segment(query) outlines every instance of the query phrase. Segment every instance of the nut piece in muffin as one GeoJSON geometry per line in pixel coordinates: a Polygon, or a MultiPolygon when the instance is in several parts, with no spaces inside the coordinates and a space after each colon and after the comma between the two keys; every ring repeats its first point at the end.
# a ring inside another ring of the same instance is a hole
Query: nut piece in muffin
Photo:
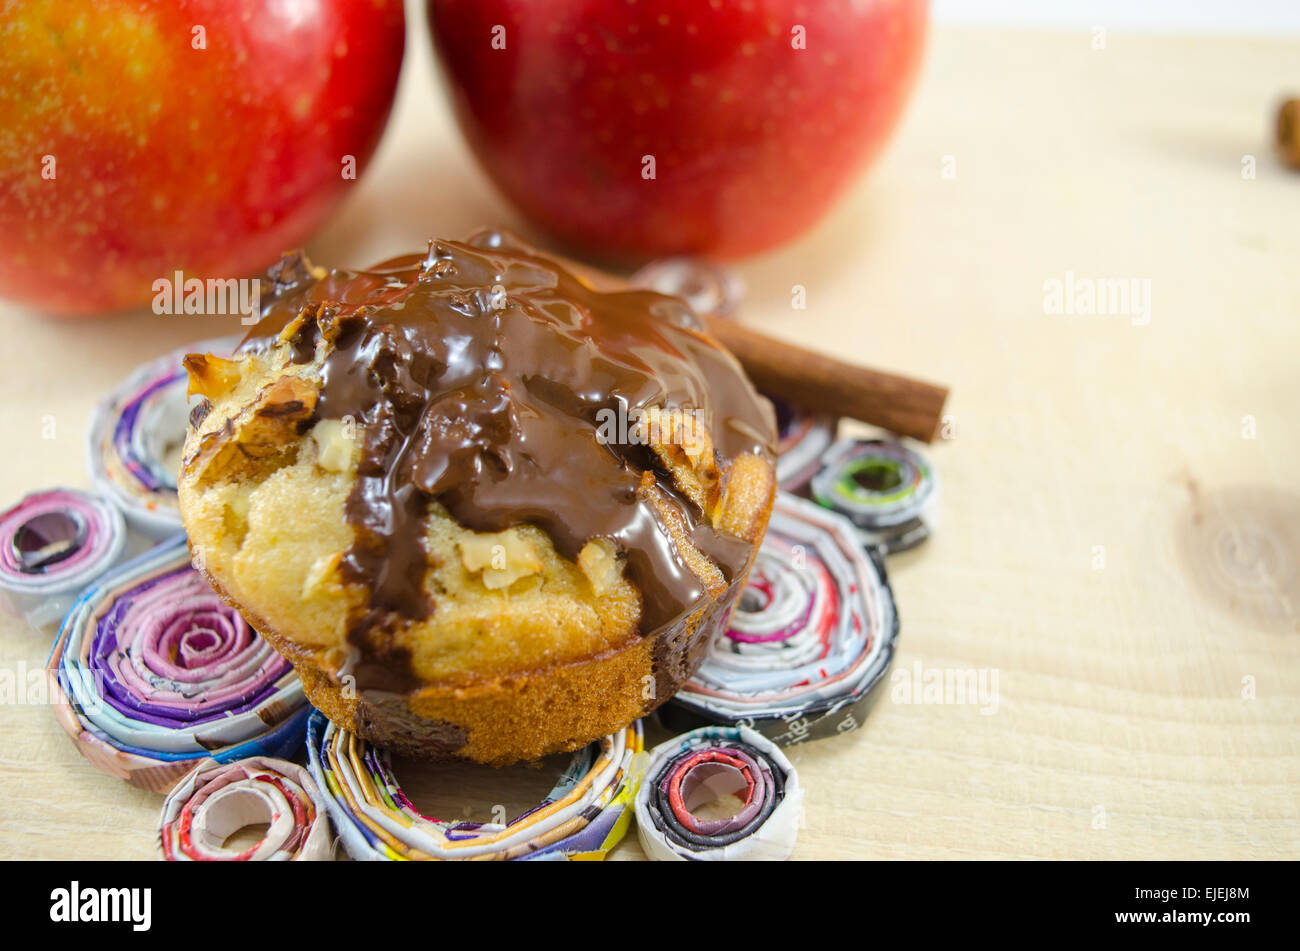
{"type": "Polygon", "coordinates": [[[627,724],[669,698],[700,663],[705,647],[738,597],[765,528],[775,492],[773,413],[729,353],[707,335],[682,301],[642,290],[600,291],[556,262],[496,231],[463,242],[433,241],[427,250],[360,271],[314,269],[300,255],[283,263],[263,318],[231,360],[198,354],[187,357],[192,392],[203,396],[192,414],[179,485],[181,510],[195,559],[212,583],[299,670],[308,698],[334,722],[381,746],[404,753],[502,764],[578,747],[627,724]]]}

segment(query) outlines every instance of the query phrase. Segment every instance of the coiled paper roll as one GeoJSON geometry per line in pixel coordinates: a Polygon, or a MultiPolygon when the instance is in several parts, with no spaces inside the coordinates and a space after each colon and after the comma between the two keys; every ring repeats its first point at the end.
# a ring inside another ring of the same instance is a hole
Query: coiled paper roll
{"type": "Polygon", "coordinates": [[[635,800],[638,837],[647,856],[654,860],[785,860],[793,852],[801,819],[802,793],[795,769],[775,744],[746,727],[702,727],[654,747],[635,800]],[[702,806],[729,792],[739,800],[739,807],[732,815],[704,816],[702,806]]]}
{"type": "Polygon", "coordinates": [[[84,491],[58,488],[30,494],[0,516],[0,599],[11,613],[23,616],[34,626],[40,627],[62,619],[82,590],[121,560],[127,535],[121,513],[104,499],[84,491]]]}
{"type": "Polygon", "coordinates": [[[852,730],[861,724],[893,658],[899,633],[899,618],[880,556],[862,548],[853,525],[844,517],[788,493],[778,492],[767,532],[739,602],[723,632],[712,641],[704,664],[660,712],[663,723],[678,730],[702,721],[749,727],[784,746],[852,730]]]}
{"type": "MultiPolygon", "coordinates": [[[[687,302],[697,315],[708,317],[730,317],[737,310],[745,294],[744,283],[737,274],[725,266],[702,259],[684,256],[653,260],[629,278],[632,285],[679,297],[687,302]]],[[[794,492],[803,489],[820,466],[820,457],[835,438],[838,420],[830,416],[814,414],[792,404],[769,396],[776,411],[779,436],[777,467],[778,484],[785,490],[794,492]]]]}
{"type": "Polygon", "coordinates": [[[191,346],[167,353],[137,368],[111,395],[99,404],[91,423],[88,445],[88,464],[96,489],[120,507],[134,528],[158,540],[182,530],[176,492],[180,449],[185,440],[190,410],[187,397],[188,377],[182,365],[183,356],[190,351],[228,355],[239,342],[238,336],[197,342],[191,346]]]}
{"type": "Polygon", "coordinates": [[[734,313],[744,297],[746,289],[743,280],[733,271],[722,265],[699,258],[681,256],[657,259],[646,264],[629,278],[629,282],[634,286],[681,298],[700,316],[729,316],[734,313]]]}
{"type": "Polygon", "coordinates": [[[257,756],[226,763],[210,760],[199,764],[172,789],[163,805],[160,827],[160,844],[165,861],[310,861],[331,859],[332,843],[326,807],[313,778],[305,768],[285,760],[257,756]],[[268,829],[260,841],[244,850],[227,849],[224,844],[230,835],[247,826],[266,822],[268,829]]]}
{"type": "Polygon", "coordinates": [[[132,560],[96,583],[77,600],[59,631],[48,665],[54,680],[56,717],[85,757],[97,768],[147,790],[165,793],[201,761],[211,758],[223,763],[254,755],[289,756],[301,747],[309,708],[292,667],[251,629],[237,611],[225,604],[191,565],[183,535],[132,560]]]}
{"type": "Polygon", "coordinates": [[[822,469],[811,480],[811,494],[818,503],[848,517],[858,528],[864,544],[879,547],[887,554],[912,548],[928,538],[933,529],[938,497],[938,480],[931,466],[920,454],[898,442],[882,440],[842,440],[831,447],[825,455],[822,469]]]}
{"type": "Polygon", "coordinates": [[[822,456],[834,440],[838,421],[832,417],[814,414],[792,404],[772,398],[777,420],[779,439],[777,449],[776,471],[779,487],[789,492],[798,492],[805,488],[822,466],[822,456]]]}
{"type": "Polygon", "coordinates": [[[640,721],[575,753],[563,776],[542,803],[505,823],[481,823],[440,820],[422,815],[407,798],[392,771],[387,754],[341,729],[316,711],[308,724],[309,767],[326,799],[328,811],[348,853],[356,860],[531,859],[603,859],[627,831],[635,788],[632,761],[644,748],[640,721]]]}

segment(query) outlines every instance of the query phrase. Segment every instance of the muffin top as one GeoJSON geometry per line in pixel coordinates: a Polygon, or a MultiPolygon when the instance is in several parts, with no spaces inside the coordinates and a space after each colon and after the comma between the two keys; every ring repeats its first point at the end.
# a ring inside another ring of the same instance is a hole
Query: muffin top
{"type": "Polygon", "coordinates": [[[745,571],[759,537],[751,525],[764,502],[739,504],[747,463],[769,470],[776,436],[773,415],[732,356],[709,337],[683,301],[641,289],[605,292],[500,232],[484,232],[464,242],[432,241],[426,253],[401,256],[364,271],[314,269],[302,256],[285,258],[262,318],[230,362],[201,354],[187,358],[192,389],[206,397],[194,410],[181,481],[192,497],[208,483],[258,484],[311,448],[315,466],[352,477],[342,510],[352,538],[334,566],[342,584],[363,594],[350,600],[348,639],[369,661],[400,668],[390,634],[438,614],[439,590],[427,577],[447,556],[433,540],[431,520],[446,520],[489,541],[480,547],[459,539],[459,558],[489,588],[510,589],[538,558],[525,525],[543,532],[556,554],[580,566],[599,594],[604,573],[627,578],[640,594],[635,626],[645,635],[670,626],[745,571]]]}

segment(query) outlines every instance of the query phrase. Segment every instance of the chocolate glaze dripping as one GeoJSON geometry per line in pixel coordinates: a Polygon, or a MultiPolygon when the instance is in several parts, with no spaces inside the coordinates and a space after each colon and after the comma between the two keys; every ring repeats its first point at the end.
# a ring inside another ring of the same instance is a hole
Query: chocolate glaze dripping
{"type": "Polygon", "coordinates": [[[677,491],[647,446],[600,443],[598,411],[611,409],[628,420],[650,405],[692,412],[708,428],[723,466],[744,452],[772,455],[776,432],[770,404],[757,394],[732,356],[701,335],[698,319],[680,300],[647,291],[596,292],[554,262],[496,232],[485,232],[465,242],[431,241],[428,254],[399,257],[362,272],[334,270],[320,280],[277,280],[276,294],[243,346],[263,349],[293,323],[292,360],[306,364],[325,345],[318,418],[353,419],[365,435],[357,482],[347,501],[346,516],[357,536],[343,562],[344,577],[371,591],[369,609],[353,620],[350,638],[359,651],[358,687],[403,692],[416,685],[389,632],[436,610],[421,581],[431,559],[423,543],[428,503],[439,501],[461,525],[484,533],[530,522],[548,532],[560,553],[572,560],[591,538],[609,538],[626,557],[626,573],[643,595],[641,633],[654,633],[692,611],[709,593],[685,564],[653,505],[636,497],[644,470],[656,471],[659,486],[697,547],[717,563],[729,585],[748,560],[750,544],[714,530],[696,506],[677,491]]]}

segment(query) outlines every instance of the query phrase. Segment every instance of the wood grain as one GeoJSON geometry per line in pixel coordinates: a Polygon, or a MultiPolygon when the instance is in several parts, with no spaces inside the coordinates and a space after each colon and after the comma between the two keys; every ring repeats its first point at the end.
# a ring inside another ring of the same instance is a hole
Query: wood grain
{"type": "MultiPolygon", "coordinates": [[[[932,541],[890,562],[904,625],[897,669],[997,671],[997,706],[901,703],[886,695],[860,732],[791,751],[809,792],[797,858],[1300,857],[1300,541],[1297,537],[1300,381],[1300,179],[1269,152],[1277,103],[1300,84],[1297,41],[1109,36],[1105,50],[1092,50],[1090,33],[936,32],[919,94],[898,137],[871,176],[816,233],[742,269],[750,296],[741,316],[765,332],[862,363],[952,385],[943,440],[928,450],[943,480],[941,523],[932,541]],[[1075,277],[1151,281],[1150,319],[1046,314],[1045,282],[1075,277]],[[806,290],[807,310],[792,309],[794,287],[806,290]],[[1242,178],[1246,155],[1255,157],[1255,178],[1242,178]]],[[[226,331],[211,319],[138,316],[92,323],[52,323],[5,311],[5,373],[0,375],[1,499],[54,483],[84,484],[83,441],[92,402],[136,363],[181,342],[226,331]],[[57,423],[56,439],[41,439],[47,416],[57,423]]],[[[490,222],[523,229],[475,171],[432,90],[423,37],[414,36],[397,119],[359,192],[310,248],[319,261],[358,265],[490,222]]],[[[0,717],[0,857],[154,858],[157,799],[99,775],[84,764],[43,707],[13,706],[0,717]]],[[[536,792],[532,779],[475,773],[411,778],[436,794],[429,807],[482,809],[536,792]]],[[[50,640],[6,619],[0,629],[0,665],[42,662],[50,640]]],[[[615,857],[639,857],[633,836],[615,857]]]]}

